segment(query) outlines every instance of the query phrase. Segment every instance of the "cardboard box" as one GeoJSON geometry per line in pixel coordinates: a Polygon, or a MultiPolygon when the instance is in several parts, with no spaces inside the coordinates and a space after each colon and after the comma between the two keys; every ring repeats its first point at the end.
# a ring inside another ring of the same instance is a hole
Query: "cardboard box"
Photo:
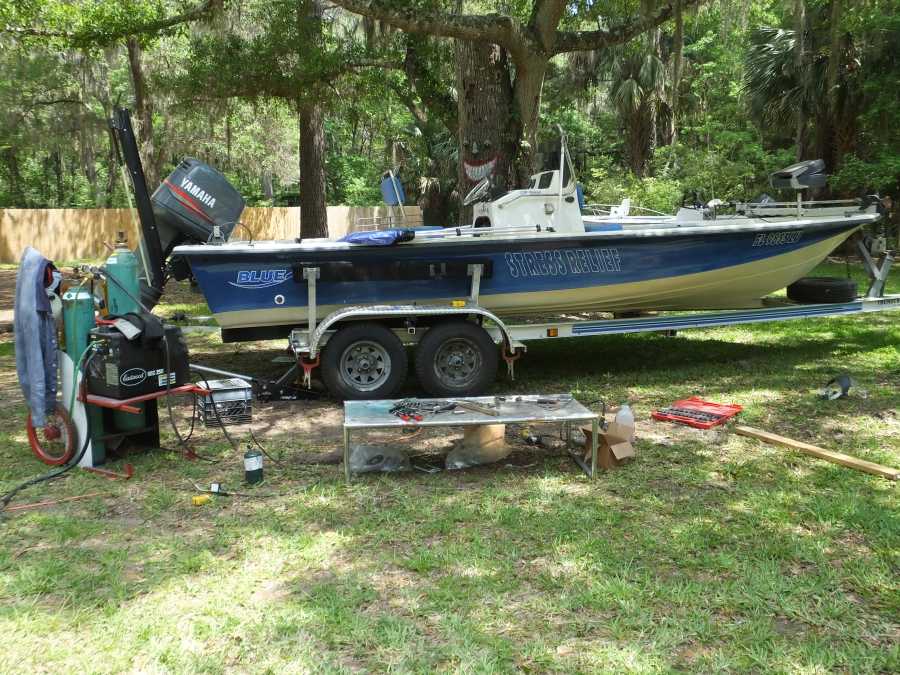
{"type": "MultiPolygon", "coordinates": [[[[598,466],[607,470],[617,467],[632,460],[635,456],[635,451],[630,439],[634,429],[612,422],[604,432],[601,428],[598,439],[598,466]]],[[[589,464],[591,460],[591,443],[592,430],[589,425],[581,428],[585,436],[584,455],[585,461],[589,464]]]]}

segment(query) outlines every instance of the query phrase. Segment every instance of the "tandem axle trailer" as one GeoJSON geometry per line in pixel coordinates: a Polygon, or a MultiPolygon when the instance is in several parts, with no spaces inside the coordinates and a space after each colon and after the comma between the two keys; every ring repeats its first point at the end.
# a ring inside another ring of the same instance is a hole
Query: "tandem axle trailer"
{"type": "Polygon", "coordinates": [[[775,301],[759,309],[660,314],[635,318],[570,320],[565,318],[537,323],[510,323],[478,304],[482,266],[470,265],[471,287],[469,297],[446,305],[368,305],[343,308],[320,318],[317,314],[316,284],[319,274],[315,267],[306,268],[303,274],[307,284],[306,327],[294,329],[288,340],[298,363],[282,378],[296,376],[302,369],[304,386],[310,388],[313,369],[319,368],[330,392],[341,399],[388,398],[406,379],[406,346],[414,349],[415,370],[422,387],[432,396],[458,396],[479,394],[493,384],[499,357],[506,362],[510,378],[514,377],[514,363],[526,352],[529,341],[646,332],[674,333],[681,330],[813,318],[845,316],[900,309],[900,294],[884,295],[884,286],[894,257],[888,253],[877,265],[861,241],[860,248],[871,282],[866,295],[849,302],[802,304],[775,301]]]}

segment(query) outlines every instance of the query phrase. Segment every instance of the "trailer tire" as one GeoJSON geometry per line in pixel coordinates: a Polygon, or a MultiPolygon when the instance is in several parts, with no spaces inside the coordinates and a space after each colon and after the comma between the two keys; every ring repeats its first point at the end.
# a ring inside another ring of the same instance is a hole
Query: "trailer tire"
{"type": "Polygon", "coordinates": [[[327,343],[322,355],[322,377],[330,393],[339,400],[361,400],[387,398],[403,385],[408,371],[408,359],[406,351],[398,337],[385,326],[372,322],[351,324],[339,330],[327,343]]]}
{"type": "Polygon", "coordinates": [[[832,277],[803,277],[787,287],[787,297],[794,302],[819,304],[820,303],[830,303],[849,302],[855,300],[857,296],[857,283],[851,279],[832,277]]]}
{"type": "Polygon", "coordinates": [[[488,333],[481,326],[468,321],[454,320],[438,324],[427,331],[420,341],[415,354],[415,369],[421,387],[432,396],[462,396],[478,394],[489,388],[495,380],[498,364],[498,348],[488,333]]]}

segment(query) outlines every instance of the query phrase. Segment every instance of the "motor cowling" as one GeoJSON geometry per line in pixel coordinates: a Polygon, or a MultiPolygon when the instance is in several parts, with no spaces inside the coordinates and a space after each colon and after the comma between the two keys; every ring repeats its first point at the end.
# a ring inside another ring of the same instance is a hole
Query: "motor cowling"
{"type": "Polygon", "coordinates": [[[223,238],[227,239],[239,220],[246,203],[239,193],[219,171],[196,159],[188,157],[182,160],[176,168],[160,185],[152,195],[151,200],[164,255],[168,257],[174,247],[187,242],[206,243],[212,238],[214,226],[219,226],[223,238]]]}
{"type": "MultiPolygon", "coordinates": [[[[214,228],[218,227],[222,238],[227,239],[239,221],[245,205],[244,199],[223,174],[207,164],[194,158],[187,157],[182,160],[175,169],[156,189],[151,198],[152,207],[163,258],[168,260],[168,269],[175,278],[180,280],[190,277],[190,269],[184,261],[170,257],[173,249],[179,245],[191,243],[207,243],[214,237],[214,228]]],[[[160,294],[142,280],[142,299],[145,305],[152,307],[158,302],[160,294]]]]}

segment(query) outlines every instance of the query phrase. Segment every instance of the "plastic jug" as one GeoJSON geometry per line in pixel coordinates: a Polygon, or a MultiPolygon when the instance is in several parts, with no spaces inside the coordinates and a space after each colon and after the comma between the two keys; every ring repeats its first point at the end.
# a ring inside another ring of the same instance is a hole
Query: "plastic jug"
{"type": "Polygon", "coordinates": [[[628,403],[624,403],[619,409],[615,415],[614,422],[630,430],[629,437],[629,441],[633,443],[634,441],[634,414],[628,403]]]}

